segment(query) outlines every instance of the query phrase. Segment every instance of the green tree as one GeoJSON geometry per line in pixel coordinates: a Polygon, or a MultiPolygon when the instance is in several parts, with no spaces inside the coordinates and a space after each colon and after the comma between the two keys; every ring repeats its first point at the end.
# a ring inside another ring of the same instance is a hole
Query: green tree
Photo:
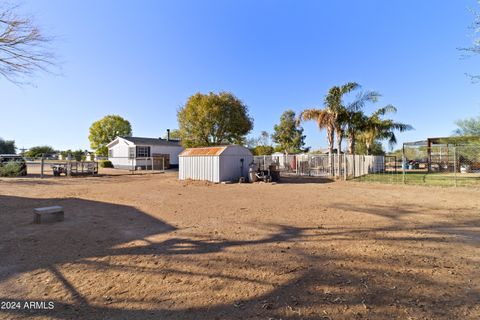
{"type": "Polygon", "coordinates": [[[346,124],[344,115],[346,111],[346,109],[343,103],[343,96],[359,88],[361,86],[355,82],[351,82],[340,86],[335,86],[330,88],[325,99],[325,108],[331,115],[333,123],[333,127],[335,132],[337,145],[337,152],[340,157],[342,147],[342,143],[345,132],[345,128],[346,124]]]}
{"type": "Polygon", "coordinates": [[[30,149],[25,152],[25,157],[32,158],[36,158],[40,157],[44,154],[52,154],[56,152],[51,146],[37,146],[29,148],[30,149]]]}
{"type": "Polygon", "coordinates": [[[385,151],[384,151],[382,143],[378,141],[374,141],[373,143],[370,147],[370,151],[368,151],[368,149],[364,141],[360,140],[355,145],[354,154],[365,155],[369,154],[372,155],[385,155],[385,151]]]}
{"type": "Polygon", "coordinates": [[[207,94],[197,93],[189,98],[185,105],[179,110],[177,115],[182,143],[185,147],[207,146],[227,144],[243,144],[245,137],[253,128],[253,122],[248,113],[248,107],[240,100],[231,93],[227,92],[221,92],[217,94],[211,92],[207,94]]]}
{"type": "Polygon", "coordinates": [[[251,149],[253,154],[256,155],[269,155],[273,154],[275,150],[273,146],[267,146],[259,145],[251,149]]]}
{"type": "Polygon", "coordinates": [[[302,121],[314,121],[317,123],[319,130],[326,129],[327,137],[329,154],[333,153],[334,146],[334,142],[335,126],[334,124],[335,120],[333,114],[327,110],[323,109],[306,109],[301,112],[297,121],[297,125],[302,121]]]}
{"type": "Polygon", "coordinates": [[[342,108],[339,119],[340,125],[343,127],[348,139],[348,153],[352,154],[356,153],[357,148],[356,150],[355,146],[358,134],[365,130],[367,119],[363,111],[364,107],[367,102],[376,102],[380,94],[376,92],[372,91],[363,92],[358,94],[354,100],[346,106],[342,108]]]}
{"type": "Polygon", "coordinates": [[[306,150],[302,147],[306,144],[304,142],[305,136],[303,133],[303,128],[299,126],[296,119],[295,112],[291,110],[286,110],[281,116],[279,124],[274,126],[274,134],[272,135],[272,139],[277,145],[277,149],[282,152],[287,153],[296,153],[301,152],[306,150]]]}
{"type": "Polygon", "coordinates": [[[101,119],[97,121],[92,124],[89,130],[89,135],[90,145],[97,155],[104,156],[108,156],[108,151],[107,144],[114,140],[118,136],[132,136],[132,131],[130,123],[126,120],[118,115],[108,115],[101,119]]]}
{"type": "Polygon", "coordinates": [[[0,139],[0,154],[15,154],[16,152],[15,141],[11,140],[5,140],[1,138],[0,139]]]}
{"type": "MultiPolygon", "coordinates": [[[[170,139],[175,140],[179,140],[181,139],[180,134],[180,133],[179,129],[173,129],[171,130],[170,131],[170,139]]],[[[165,139],[169,138],[168,137],[168,134],[166,134],[162,137],[165,139]]]]}
{"type": "Polygon", "coordinates": [[[345,132],[347,112],[346,108],[343,104],[343,96],[359,88],[359,83],[351,82],[340,86],[335,86],[330,88],[324,100],[325,109],[307,109],[301,112],[298,121],[308,121],[312,120],[316,122],[320,130],[322,129],[326,129],[329,153],[329,154],[333,154],[335,135],[337,139],[337,151],[339,155],[341,151],[341,146],[345,132]]]}
{"type": "Polygon", "coordinates": [[[81,161],[86,159],[86,156],[88,152],[88,150],[82,150],[80,149],[72,151],[73,150],[69,149],[61,152],[60,153],[64,159],[68,159],[67,158],[69,154],[72,158],[72,160],[81,161]]]}
{"type": "Polygon", "coordinates": [[[460,136],[480,136],[480,116],[476,117],[474,117],[460,120],[458,120],[454,123],[456,124],[458,128],[454,131],[455,135],[460,136]]]}
{"type": "Polygon", "coordinates": [[[376,141],[388,140],[388,142],[391,147],[396,144],[397,141],[395,131],[403,132],[414,128],[410,125],[397,122],[391,119],[383,119],[382,117],[388,113],[394,113],[398,110],[392,105],[387,105],[386,107],[380,108],[371,115],[365,119],[365,126],[360,136],[360,140],[366,145],[367,150],[367,154],[372,154],[373,146],[376,141]]]}

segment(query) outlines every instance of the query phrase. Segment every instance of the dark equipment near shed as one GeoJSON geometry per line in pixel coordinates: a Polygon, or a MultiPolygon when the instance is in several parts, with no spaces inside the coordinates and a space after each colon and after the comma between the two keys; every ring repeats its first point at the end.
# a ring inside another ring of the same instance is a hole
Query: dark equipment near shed
{"type": "Polygon", "coordinates": [[[249,167],[249,181],[252,182],[262,181],[265,182],[278,182],[280,179],[280,173],[278,170],[277,165],[273,164],[269,166],[267,170],[261,170],[256,164],[252,162],[249,167]]]}

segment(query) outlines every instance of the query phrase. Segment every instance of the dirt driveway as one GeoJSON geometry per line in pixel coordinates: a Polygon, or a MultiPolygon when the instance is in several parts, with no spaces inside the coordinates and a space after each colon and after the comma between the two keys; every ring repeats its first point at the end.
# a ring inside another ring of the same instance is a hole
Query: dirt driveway
{"type": "Polygon", "coordinates": [[[179,182],[172,173],[151,175],[110,175],[94,178],[0,179],[0,302],[9,307],[0,309],[0,319],[362,319],[480,319],[480,191],[472,189],[399,186],[350,182],[294,181],[276,184],[245,184],[215,185],[199,182],[179,182]],[[32,225],[32,208],[57,204],[65,207],[65,222],[32,225]],[[25,303],[40,302],[27,309],[25,303]],[[12,302],[21,307],[12,310],[12,302]]]}

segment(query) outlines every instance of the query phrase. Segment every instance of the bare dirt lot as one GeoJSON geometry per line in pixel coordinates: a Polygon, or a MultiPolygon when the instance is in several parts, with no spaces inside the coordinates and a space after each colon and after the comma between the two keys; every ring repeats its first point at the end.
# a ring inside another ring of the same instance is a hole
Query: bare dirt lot
{"type": "Polygon", "coordinates": [[[0,319],[367,319],[480,319],[480,191],[475,189],[399,186],[377,184],[294,180],[277,184],[242,184],[216,185],[200,182],[179,182],[174,171],[167,174],[129,175],[111,175],[89,178],[30,178],[0,179],[0,299],[4,308],[0,310],[0,319]],[[32,208],[59,204],[65,208],[65,221],[33,225],[32,208]],[[26,308],[24,302],[45,302],[44,310],[26,308]],[[16,309],[6,303],[16,301],[16,309]],[[53,302],[54,308],[49,310],[48,302],[53,302]]]}

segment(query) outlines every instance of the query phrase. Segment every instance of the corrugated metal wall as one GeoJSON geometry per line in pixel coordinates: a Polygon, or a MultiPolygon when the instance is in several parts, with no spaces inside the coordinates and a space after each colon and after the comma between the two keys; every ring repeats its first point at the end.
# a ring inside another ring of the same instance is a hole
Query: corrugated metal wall
{"type": "Polygon", "coordinates": [[[219,173],[220,169],[219,162],[219,156],[179,156],[179,179],[182,180],[192,179],[193,180],[204,180],[214,182],[220,182],[220,177],[219,173]]]}
{"type": "Polygon", "coordinates": [[[221,155],[220,158],[220,177],[221,181],[228,181],[237,182],[241,176],[247,178],[248,176],[249,165],[253,160],[253,155],[221,155]],[[242,164],[241,159],[243,159],[243,173],[242,170],[242,164]]]}
{"type": "Polygon", "coordinates": [[[246,148],[239,146],[229,146],[219,155],[204,155],[206,156],[196,155],[192,156],[186,155],[179,157],[179,179],[182,180],[190,179],[195,180],[204,180],[218,183],[224,181],[237,181],[241,176],[248,177],[249,164],[253,161],[253,157],[250,151],[246,148]],[[241,171],[242,165],[241,159],[244,159],[243,164],[243,172],[241,171]]]}

